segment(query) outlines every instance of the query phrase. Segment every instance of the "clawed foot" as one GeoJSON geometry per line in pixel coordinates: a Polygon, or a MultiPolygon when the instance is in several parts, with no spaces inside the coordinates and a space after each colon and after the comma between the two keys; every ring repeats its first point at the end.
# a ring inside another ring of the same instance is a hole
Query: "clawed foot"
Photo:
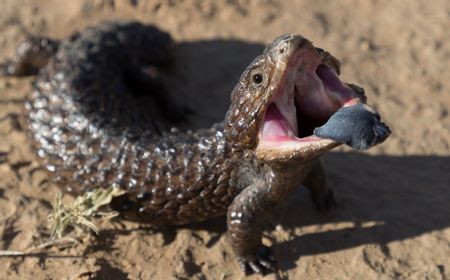
{"type": "Polygon", "coordinates": [[[265,246],[261,246],[261,247],[257,255],[249,257],[243,258],[245,257],[238,257],[238,261],[242,271],[247,275],[253,274],[254,273],[258,273],[264,275],[275,271],[276,267],[276,261],[272,251],[269,247],[265,246]]]}
{"type": "Polygon", "coordinates": [[[317,196],[312,196],[313,201],[318,209],[321,211],[324,211],[337,208],[337,203],[334,197],[334,193],[331,189],[321,195],[317,196]]]}

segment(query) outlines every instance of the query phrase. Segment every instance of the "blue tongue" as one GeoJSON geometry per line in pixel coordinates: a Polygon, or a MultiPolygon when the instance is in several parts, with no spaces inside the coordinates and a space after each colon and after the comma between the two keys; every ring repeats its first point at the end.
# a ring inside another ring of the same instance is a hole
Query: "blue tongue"
{"type": "Polygon", "coordinates": [[[314,129],[314,133],[317,137],[331,139],[345,144],[357,150],[366,150],[384,141],[389,136],[391,132],[389,128],[385,123],[381,122],[379,114],[374,111],[373,112],[367,109],[368,105],[360,104],[342,108],[330,117],[330,119],[322,126],[314,129]]]}

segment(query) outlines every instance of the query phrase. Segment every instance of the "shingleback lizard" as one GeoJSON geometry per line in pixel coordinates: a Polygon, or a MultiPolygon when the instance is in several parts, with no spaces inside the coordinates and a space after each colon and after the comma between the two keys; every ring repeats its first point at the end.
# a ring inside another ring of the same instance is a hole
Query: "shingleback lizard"
{"type": "Polygon", "coordinates": [[[310,41],[299,35],[284,35],[276,39],[246,68],[231,94],[231,104],[223,122],[194,132],[160,131],[156,121],[140,108],[133,94],[136,89],[145,90],[163,110],[166,117],[172,118],[172,101],[166,98],[159,84],[141,70],[148,65],[159,69],[172,62],[174,43],[169,35],[155,27],[133,22],[108,22],[89,28],[60,42],[46,38],[33,37],[23,43],[12,60],[2,65],[0,70],[3,75],[21,75],[38,74],[31,96],[26,104],[28,127],[39,157],[55,182],[66,191],[78,195],[96,188],[123,188],[127,193],[114,199],[110,206],[126,218],[158,225],[175,225],[201,221],[215,216],[226,215],[229,239],[242,269],[246,272],[268,273],[277,267],[269,248],[262,245],[261,236],[265,218],[291,191],[302,183],[310,190],[311,196],[318,207],[327,208],[335,204],[332,191],[326,187],[323,168],[317,157],[344,142],[352,146],[351,138],[363,141],[357,148],[367,149],[388,137],[390,131],[380,120],[378,114],[366,104],[366,97],[362,88],[339,80],[340,62],[329,53],[314,47],[310,41]],[[321,137],[314,134],[315,127],[320,133],[321,137]],[[352,130],[359,125],[360,130],[352,130]]]}

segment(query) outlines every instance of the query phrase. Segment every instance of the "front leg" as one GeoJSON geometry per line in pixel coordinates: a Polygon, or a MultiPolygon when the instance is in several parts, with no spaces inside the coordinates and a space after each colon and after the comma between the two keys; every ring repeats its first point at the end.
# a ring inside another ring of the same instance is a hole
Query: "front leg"
{"type": "Polygon", "coordinates": [[[269,247],[264,246],[261,242],[263,224],[267,217],[270,211],[275,205],[269,191],[270,187],[263,182],[259,182],[251,185],[242,191],[233,201],[228,210],[227,217],[228,233],[232,247],[237,255],[238,261],[243,271],[247,274],[254,272],[264,274],[275,270],[275,260],[269,247]]]}

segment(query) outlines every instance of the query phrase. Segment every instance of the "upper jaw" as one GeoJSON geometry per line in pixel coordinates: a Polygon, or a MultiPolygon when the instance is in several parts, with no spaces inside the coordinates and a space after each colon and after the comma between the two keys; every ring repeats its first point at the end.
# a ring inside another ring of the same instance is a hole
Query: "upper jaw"
{"type": "Polygon", "coordinates": [[[279,81],[274,89],[272,99],[266,110],[259,133],[256,153],[258,157],[267,160],[289,160],[293,158],[304,159],[312,158],[341,144],[333,140],[320,138],[313,135],[313,129],[323,124],[341,107],[354,105],[365,101],[364,95],[356,91],[352,87],[340,81],[337,75],[336,62],[339,63],[327,53],[319,54],[309,41],[301,37],[297,38],[293,37],[290,42],[279,45],[286,50],[282,54],[275,48],[271,51],[275,52],[276,69],[274,75],[275,79],[279,81]]]}

